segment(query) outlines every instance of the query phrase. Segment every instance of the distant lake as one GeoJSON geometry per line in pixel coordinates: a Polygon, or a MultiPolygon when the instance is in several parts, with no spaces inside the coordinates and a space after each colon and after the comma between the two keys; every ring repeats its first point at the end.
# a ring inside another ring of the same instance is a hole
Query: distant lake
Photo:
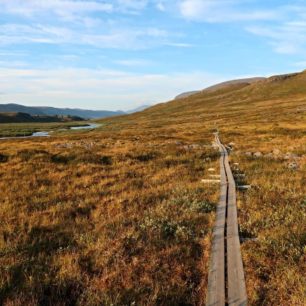
{"type": "Polygon", "coordinates": [[[90,124],[87,126],[80,126],[70,127],[71,130],[75,130],[90,129],[94,129],[100,126],[100,124],[96,124],[92,123],[94,124],[90,124]]]}

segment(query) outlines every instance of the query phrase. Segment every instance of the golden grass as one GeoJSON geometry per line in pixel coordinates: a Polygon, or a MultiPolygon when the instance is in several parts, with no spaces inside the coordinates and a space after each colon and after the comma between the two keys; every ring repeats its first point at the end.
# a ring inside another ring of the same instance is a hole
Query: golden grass
{"type": "MultiPolygon", "coordinates": [[[[148,133],[126,134],[90,132],[84,141],[82,135],[36,140],[5,141],[0,143],[0,151],[9,159],[2,163],[0,172],[2,196],[0,211],[1,226],[0,251],[0,290],[1,303],[5,305],[74,305],[123,305],[132,304],[151,305],[155,304],[172,305],[180,303],[197,304],[205,294],[207,274],[207,259],[209,255],[210,232],[213,224],[213,213],[217,200],[218,186],[209,188],[200,182],[207,168],[217,165],[218,153],[209,147],[199,146],[187,147],[177,139],[148,133]]],[[[202,138],[202,144],[209,145],[211,139],[202,138]]]]}
{"type": "Polygon", "coordinates": [[[240,171],[247,175],[241,183],[251,184],[252,188],[246,192],[239,192],[239,220],[241,237],[246,239],[242,245],[242,253],[244,262],[249,300],[249,305],[305,305],[306,299],[305,295],[306,249],[305,223],[306,215],[306,200],[305,187],[306,183],[305,130],[297,125],[288,129],[270,129],[264,134],[264,127],[261,127],[261,137],[248,137],[247,144],[241,139],[237,142],[236,149],[231,156],[232,162],[238,162],[240,171]],[[244,156],[242,152],[251,151],[260,151],[267,154],[276,148],[283,152],[277,156],[270,157],[266,155],[258,158],[244,156]],[[299,169],[289,169],[288,164],[292,161],[282,158],[287,151],[295,152],[298,157],[305,156],[297,159],[299,169]],[[264,141],[266,137],[268,141],[264,141]]]}

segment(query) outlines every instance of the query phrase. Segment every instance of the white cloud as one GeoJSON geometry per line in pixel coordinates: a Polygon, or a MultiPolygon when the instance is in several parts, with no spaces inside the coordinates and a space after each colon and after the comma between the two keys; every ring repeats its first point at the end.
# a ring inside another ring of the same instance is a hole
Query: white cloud
{"type": "Polygon", "coordinates": [[[306,68],[306,60],[304,61],[300,61],[293,64],[293,66],[298,67],[305,70],[306,68]]]}
{"type": "Polygon", "coordinates": [[[21,15],[19,16],[30,18],[44,15],[46,17],[51,15],[55,15],[61,19],[67,21],[86,22],[88,23],[95,22],[95,18],[89,18],[88,16],[94,13],[106,13],[110,14],[119,12],[129,14],[135,14],[141,12],[152,4],[160,11],[165,11],[169,3],[173,7],[176,0],[96,0],[44,0],[46,1],[38,0],[0,0],[0,12],[3,14],[10,14],[21,15]]]}
{"type": "Polygon", "coordinates": [[[179,10],[182,17],[189,20],[198,21],[202,21],[206,22],[215,23],[246,21],[273,20],[279,16],[279,12],[272,10],[255,10],[245,9],[240,5],[242,1],[228,0],[183,0],[179,2],[179,10]]]}
{"type": "Polygon", "coordinates": [[[305,53],[306,47],[306,6],[300,5],[301,1],[294,2],[290,5],[281,5],[277,6],[273,9],[261,9],[255,1],[227,0],[178,0],[177,4],[181,15],[185,19],[191,21],[213,23],[232,23],[239,22],[247,32],[265,39],[267,43],[271,46],[276,53],[292,55],[305,53]]]}
{"type": "Polygon", "coordinates": [[[163,12],[166,11],[166,7],[164,3],[165,2],[159,1],[156,3],[156,7],[159,11],[163,12]]]}
{"type": "Polygon", "coordinates": [[[216,6],[216,2],[215,4],[214,1],[210,1],[192,0],[186,0],[181,2],[180,6],[180,10],[183,17],[193,19],[199,19],[204,18],[204,15],[211,9],[216,6]]]}
{"type": "Polygon", "coordinates": [[[149,1],[147,0],[117,0],[117,4],[116,6],[118,10],[125,12],[135,12],[140,11],[146,8],[148,4],[149,1]]]}
{"type": "Polygon", "coordinates": [[[14,60],[12,61],[0,61],[0,67],[11,67],[9,68],[18,67],[26,67],[30,65],[27,62],[23,61],[18,61],[14,60]]]}
{"type": "Polygon", "coordinates": [[[286,54],[293,54],[304,53],[306,46],[306,26],[304,21],[296,21],[292,22],[285,22],[280,24],[265,26],[257,26],[247,27],[246,30],[251,33],[258,36],[268,39],[269,43],[277,53],[286,54]]]}
{"type": "Polygon", "coordinates": [[[77,29],[68,28],[56,26],[47,26],[39,24],[34,26],[19,24],[5,24],[0,26],[0,45],[4,45],[28,43],[64,44],[87,45],[102,48],[135,49],[143,49],[168,42],[170,34],[164,30],[156,28],[121,28],[111,27],[105,33],[89,32],[82,32],[77,29]]]}
{"type": "Polygon", "coordinates": [[[192,44],[187,43],[173,42],[169,42],[164,45],[172,47],[187,48],[191,48],[195,46],[192,44]]]}
{"type": "Polygon", "coordinates": [[[13,57],[22,57],[27,55],[29,54],[23,51],[15,51],[7,50],[3,50],[1,51],[0,52],[0,56],[13,57]]]}
{"type": "Polygon", "coordinates": [[[112,1],[108,0],[101,1],[101,0],[45,0],[46,1],[38,0],[0,0],[0,8],[3,13],[20,15],[24,17],[30,17],[43,14],[53,14],[65,19],[73,19],[79,16],[102,12],[103,13],[123,12],[128,13],[132,13],[143,10],[147,7],[149,0],[116,0],[112,1]]]}
{"type": "Polygon", "coordinates": [[[126,110],[134,107],[142,103],[148,103],[166,101],[171,99],[175,96],[183,91],[200,88],[225,80],[219,76],[196,72],[164,74],[134,74],[121,71],[111,70],[69,69],[38,70],[26,69],[0,68],[0,91],[4,93],[0,98],[0,102],[4,103],[9,102],[16,102],[35,105],[48,104],[56,106],[84,107],[84,104],[91,108],[100,109],[122,109],[126,110]]]}
{"type": "Polygon", "coordinates": [[[40,25],[32,26],[20,24],[4,24],[0,26],[0,45],[4,45],[26,43],[55,43],[69,40],[71,35],[71,31],[70,30],[58,27],[53,27],[40,25]]]}
{"type": "Polygon", "coordinates": [[[37,14],[54,14],[64,18],[70,18],[75,15],[79,15],[86,14],[94,12],[105,12],[109,13],[113,11],[113,5],[109,3],[94,1],[68,0],[49,0],[45,1],[37,0],[0,0],[0,8],[3,13],[16,14],[20,15],[24,17],[30,17],[37,14]]]}
{"type": "Polygon", "coordinates": [[[139,67],[151,65],[152,63],[151,61],[142,59],[126,59],[124,60],[118,60],[113,62],[116,63],[116,64],[128,67],[139,67]]]}
{"type": "Polygon", "coordinates": [[[69,28],[39,24],[34,25],[14,24],[4,24],[0,26],[0,46],[9,45],[15,45],[29,43],[69,45],[84,45],[97,47],[103,49],[137,50],[141,50],[157,46],[170,46],[180,48],[192,47],[191,44],[175,41],[178,35],[170,33],[165,30],[153,27],[143,28],[124,28],[120,26],[109,26],[107,30],[95,31],[83,31],[77,28],[69,28]]]}

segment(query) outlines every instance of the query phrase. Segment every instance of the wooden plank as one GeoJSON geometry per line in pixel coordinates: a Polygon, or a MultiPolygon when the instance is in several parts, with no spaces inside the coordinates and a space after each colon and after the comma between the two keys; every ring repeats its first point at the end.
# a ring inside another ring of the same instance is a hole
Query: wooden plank
{"type": "Polygon", "coordinates": [[[227,181],[224,164],[224,160],[225,156],[223,150],[219,145],[221,155],[220,162],[220,176],[221,174],[220,183],[221,190],[220,199],[217,208],[215,225],[213,231],[211,254],[210,269],[209,267],[208,288],[207,301],[206,305],[211,306],[225,306],[225,265],[224,242],[225,216],[226,209],[227,189],[227,181]]]}
{"type": "Polygon", "coordinates": [[[208,282],[208,288],[207,301],[206,305],[223,305],[242,306],[247,305],[247,299],[244,275],[243,266],[241,255],[238,227],[237,215],[236,196],[235,181],[229,164],[228,153],[225,147],[221,143],[217,132],[214,139],[218,145],[221,156],[220,160],[221,188],[220,200],[217,209],[216,221],[213,233],[212,250],[211,259],[208,282]]]}
{"type": "Polygon", "coordinates": [[[229,165],[228,156],[226,156],[225,164],[228,177],[229,188],[228,191],[228,200],[227,223],[227,263],[228,293],[228,305],[237,306],[242,306],[247,305],[247,298],[244,274],[242,259],[241,255],[239,235],[238,228],[237,211],[236,198],[236,190],[234,178],[229,165]]]}

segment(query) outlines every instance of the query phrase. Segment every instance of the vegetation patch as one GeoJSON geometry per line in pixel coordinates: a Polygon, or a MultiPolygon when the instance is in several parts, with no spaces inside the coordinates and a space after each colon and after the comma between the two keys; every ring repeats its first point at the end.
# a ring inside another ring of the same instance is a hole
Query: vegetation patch
{"type": "Polygon", "coordinates": [[[4,163],[8,161],[9,157],[10,156],[0,153],[0,163],[4,163]]]}

